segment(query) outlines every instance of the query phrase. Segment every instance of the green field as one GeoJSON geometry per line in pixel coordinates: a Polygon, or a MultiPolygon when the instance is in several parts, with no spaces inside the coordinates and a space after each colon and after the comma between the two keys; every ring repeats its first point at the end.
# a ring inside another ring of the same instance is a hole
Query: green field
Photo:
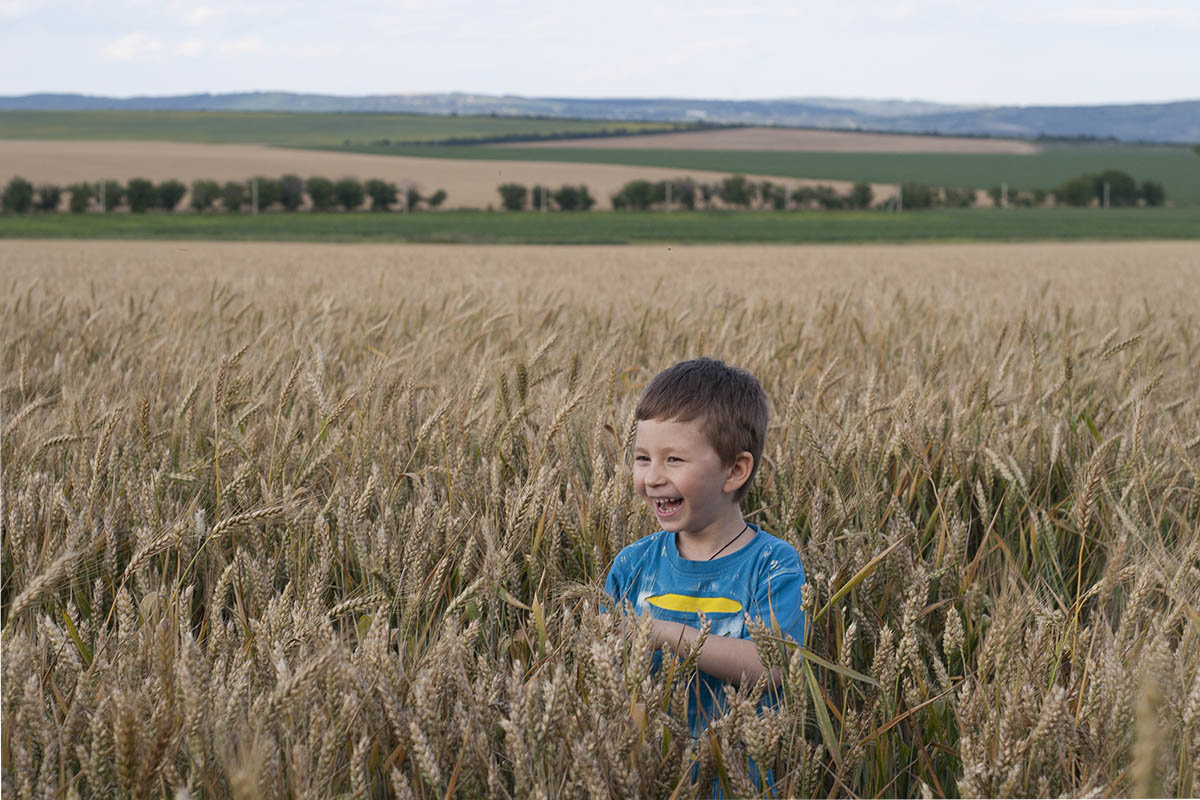
{"type": "Polygon", "coordinates": [[[414,146],[410,147],[365,146],[335,147],[356,152],[443,158],[619,164],[821,179],[896,183],[911,181],[942,185],[984,188],[1005,182],[1014,189],[1053,188],[1068,178],[1109,169],[1121,169],[1141,180],[1156,180],[1165,186],[1169,202],[1200,205],[1200,160],[1189,147],[1089,144],[1049,144],[1043,153],[1028,155],[787,152],[773,151],[687,150],[580,148],[414,146]]]}
{"type": "Polygon", "coordinates": [[[116,111],[58,112],[0,111],[0,139],[166,140],[221,143],[241,142],[375,154],[446,158],[634,165],[803,178],[899,183],[905,181],[983,188],[1006,183],[1013,189],[1053,188],[1068,178],[1109,169],[1125,170],[1139,180],[1161,181],[1172,203],[1200,206],[1200,159],[1186,146],[1148,146],[1113,143],[1047,144],[1043,152],[1030,155],[926,154],[576,148],[516,148],[430,144],[398,145],[394,142],[438,142],[446,139],[603,132],[622,128],[633,131],[660,131],[673,129],[669,124],[536,118],[371,114],[116,111]]]}
{"type": "Polygon", "coordinates": [[[541,118],[449,116],[363,113],[359,114],[141,111],[0,111],[0,139],[168,140],[213,143],[256,143],[304,147],[342,146],[346,140],[368,147],[370,142],[386,139],[393,141],[441,141],[451,138],[483,138],[524,135],[544,136],[563,133],[587,134],[622,129],[635,132],[672,130],[678,127],[667,123],[624,122],[541,118]]]}
{"type": "Polygon", "coordinates": [[[786,243],[1147,239],[1200,238],[1200,208],[1102,209],[950,209],[916,212],[705,212],[641,213],[619,212],[553,213],[449,212],[406,214],[343,213],[249,214],[59,214],[0,217],[0,238],[187,239],[195,240],[579,244],[655,242],[685,244],[736,242],[786,243]]]}

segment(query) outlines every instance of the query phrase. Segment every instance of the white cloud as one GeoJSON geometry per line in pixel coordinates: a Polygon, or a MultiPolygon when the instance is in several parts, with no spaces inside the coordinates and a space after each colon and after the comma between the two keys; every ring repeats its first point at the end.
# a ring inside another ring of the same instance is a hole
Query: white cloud
{"type": "Polygon", "coordinates": [[[225,14],[225,9],[215,8],[211,6],[202,5],[194,8],[187,12],[185,18],[188,23],[194,25],[200,25],[223,18],[225,14]]]}
{"type": "Polygon", "coordinates": [[[263,39],[259,35],[233,38],[217,39],[190,39],[179,43],[175,48],[175,54],[187,57],[197,57],[210,55],[227,56],[236,56],[257,54],[265,52],[268,48],[263,39]]]}
{"type": "MultiPolygon", "coordinates": [[[[283,3],[258,3],[243,6],[239,9],[239,13],[250,18],[264,18],[269,19],[285,17],[294,12],[285,4],[283,3]]],[[[331,6],[331,10],[337,7],[331,6]]]]}
{"type": "Polygon", "coordinates": [[[194,39],[182,42],[175,48],[175,52],[179,55],[189,57],[193,57],[203,55],[209,50],[209,45],[207,41],[194,39]]]}
{"type": "Polygon", "coordinates": [[[1200,10],[1191,8],[1177,7],[1074,7],[1051,12],[1041,15],[1039,21],[1075,26],[1104,27],[1121,27],[1143,25],[1166,25],[1185,28],[1200,28],[1200,10]]]}
{"type": "Polygon", "coordinates": [[[103,48],[100,53],[107,59],[122,61],[129,61],[142,56],[158,53],[163,50],[163,44],[159,39],[153,38],[142,32],[132,32],[121,37],[103,48]]]}
{"type": "Polygon", "coordinates": [[[262,52],[267,47],[260,36],[248,36],[232,39],[217,40],[213,45],[213,50],[219,55],[244,55],[262,52]]]}
{"type": "Polygon", "coordinates": [[[31,14],[39,9],[44,4],[38,0],[0,0],[0,19],[11,20],[17,19],[31,14]]]}

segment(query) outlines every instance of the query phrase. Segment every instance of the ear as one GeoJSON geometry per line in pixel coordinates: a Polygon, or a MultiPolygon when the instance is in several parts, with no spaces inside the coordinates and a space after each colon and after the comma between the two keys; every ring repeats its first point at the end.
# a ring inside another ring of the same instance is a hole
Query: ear
{"type": "Polygon", "coordinates": [[[730,494],[734,493],[743,486],[750,477],[754,464],[753,455],[747,451],[743,451],[735,457],[734,463],[729,468],[729,474],[723,486],[723,491],[730,494]]]}

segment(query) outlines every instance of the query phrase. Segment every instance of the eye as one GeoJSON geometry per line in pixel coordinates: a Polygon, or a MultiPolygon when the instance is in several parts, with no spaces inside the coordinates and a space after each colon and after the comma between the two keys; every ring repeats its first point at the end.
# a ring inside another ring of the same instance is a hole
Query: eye
{"type": "Polygon", "coordinates": [[[637,455],[634,460],[637,462],[649,462],[649,457],[644,455],[637,455]]]}
{"type": "Polygon", "coordinates": [[[682,459],[678,457],[672,456],[668,457],[667,461],[669,462],[673,462],[682,463],[682,459]]]}

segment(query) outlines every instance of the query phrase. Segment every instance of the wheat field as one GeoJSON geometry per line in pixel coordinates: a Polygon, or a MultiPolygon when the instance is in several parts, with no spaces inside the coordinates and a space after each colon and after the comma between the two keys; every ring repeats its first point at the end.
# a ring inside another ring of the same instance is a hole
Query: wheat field
{"type": "Polygon", "coordinates": [[[773,768],[776,796],[1197,795],[1200,777],[1200,243],[784,247],[473,247],[0,241],[3,578],[3,790],[5,797],[705,797],[715,777],[732,797],[765,794],[748,779],[747,757],[773,768]],[[797,547],[806,565],[811,632],[803,648],[758,635],[761,658],[782,672],[783,702],[757,715],[757,687],[741,686],[726,715],[698,740],[687,737],[684,690],[694,657],[652,673],[645,626],[628,638],[596,612],[603,578],[616,551],[654,528],[632,487],[628,449],[636,395],[659,368],[704,353],[753,370],[773,402],[763,466],[743,510],[797,547]]]}

